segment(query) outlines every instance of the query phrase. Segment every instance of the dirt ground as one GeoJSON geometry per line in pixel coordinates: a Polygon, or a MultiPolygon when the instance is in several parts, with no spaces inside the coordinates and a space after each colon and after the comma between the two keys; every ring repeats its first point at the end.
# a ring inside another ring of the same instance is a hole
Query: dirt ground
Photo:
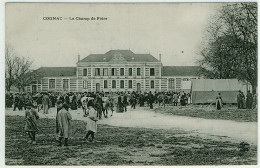
{"type": "Polygon", "coordinates": [[[255,108],[254,110],[248,109],[238,109],[237,106],[233,105],[224,105],[224,107],[220,110],[216,110],[215,105],[189,105],[185,106],[166,106],[166,108],[161,107],[163,106],[158,107],[158,105],[155,110],[156,112],[164,114],[168,114],[182,116],[197,117],[199,118],[210,119],[229,120],[241,122],[257,122],[257,111],[255,108]]]}
{"type": "MultiPolygon", "coordinates": [[[[6,115],[6,128],[5,132],[6,136],[5,141],[6,146],[5,155],[7,165],[228,165],[257,164],[257,149],[256,145],[250,145],[250,150],[247,152],[241,152],[239,149],[239,144],[234,142],[229,141],[224,137],[219,137],[220,140],[214,140],[214,138],[207,138],[196,135],[189,131],[174,129],[160,129],[140,128],[111,126],[103,124],[99,124],[95,142],[90,142],[82,140],[85,134],[85,125],[84,121],[77,120],[73,120],[71,134],[68,147],[60,147],[56,146],[55,137],[55,119],[41,118],[38,123],[40,129],[36,139],[38,144],[32,145],[28,143],[28,137],[23,134],[24,121],[24,117],[15,115],[6,115]]],[[[109,121],[104,119],[101,121],[109,121]]]]}
{"type": "MultiPolygon", "coordinates": [[[[122,113],[114,113],[113,117],[106,118],[98,121],[98,124],[104,124],[112,126],[124,127],[147,128],[157,129],[178,130],[182,130],[192,132],[193,135],[197,135],[201,137],[217,140],[221,139],[217,137],[226,137],[223,139],[237,143],[244,141],[248,143],[256,145],[257,143],[257,122],[239,122],[230,120],[212,119],[207,119],[198,117],[194,117],[175,115],[165,113],[162,108],[159,112],[157,107],[155,107],[155,110],[151,110],[147,107],[137,107],[137,109],[132,109],[128,108],[128,112],[122,113]]],[[[74,120],[81,120],[83,121],[87,119],[83,115],[82,109],[70,111],[74,120]]],[[[56,117],[56,108],[52,108],[49,110],[49,114],[45,115],[41,111],[39,112],[40,118],[47,118],[51,119],[56,117]]],[[[24,116],[24,111],[13,111],[10,109],[6,109],[6,115],[15,115],[24,116]]],[[[195,108],[192,106],[188,107],[182,107],[182,112],[189,111],[204,111],[199,107],[195,108]]],[[[167,107],[166,110],[170,110],[171,107],[167,107]]],[[[111,114],[111,112],[108,113],[111,114]]]]}

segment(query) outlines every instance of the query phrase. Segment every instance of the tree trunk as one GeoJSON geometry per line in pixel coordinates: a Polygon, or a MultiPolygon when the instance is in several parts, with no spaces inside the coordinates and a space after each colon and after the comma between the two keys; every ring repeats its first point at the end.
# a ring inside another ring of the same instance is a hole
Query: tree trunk
{"type": "Polygon", "coordinates": [[[251,84],[252,86],[252,94],[255,94],[256,93],[256,89],[257,85],[255,84],[251,84]]]}
{"type": "Polygon", "coordinates": [[[6,89],[9,93],[10,91],[11,86],[7,84],[6,89]]]}

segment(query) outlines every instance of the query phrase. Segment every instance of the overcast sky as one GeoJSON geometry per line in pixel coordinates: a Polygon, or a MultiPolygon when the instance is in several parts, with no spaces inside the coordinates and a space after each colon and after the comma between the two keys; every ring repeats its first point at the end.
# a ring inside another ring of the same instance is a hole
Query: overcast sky
{"type": "Polygon", "coordinates": [[[149,53],[157,58],[161,52],[163,65],[172,65],[176,66],[187,65],[196,65],[196,60],[199,56],[198,51],[204,36],[205,28],[210,18],[215,12],[219,4],[209,3],[177,3],[171,4],[167,3],[161,4],[86,4],[28,3],[9,3],[6,7],[6,42],[13,46],[17,54],[32,59],[34,62],[33,68],[37,68],[42,66],[49,67],[56,66],[60,67],[65,66],[76,66],[77,59],[77,55],[81,55],[81,59],[92,53],[101,54],[113,49],[129,49],[135,53],[142,54],[149,53]],[[97,17],[104,17],[108,20],[97,20],[93,21],[79,20],[64,20],[70,17],[82,17],[86,18],[97,17]],[[44,20],[43,17],[62,17],[63,20],[44,20]]]}

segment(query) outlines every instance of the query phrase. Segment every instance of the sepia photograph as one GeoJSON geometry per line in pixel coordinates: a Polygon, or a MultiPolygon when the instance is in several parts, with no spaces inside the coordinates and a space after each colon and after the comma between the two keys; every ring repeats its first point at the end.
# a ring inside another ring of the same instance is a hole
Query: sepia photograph
{"type": "Polygon", "coordinates": [[[256,166],[258,162],[258,84],[257,76],[258,68],[258,2],[238,2],[204,3],[200,2],[120,3],[96,3],[84,2],[70,3],[32,2],[28,3],[8,2],[4,4],[5,12],[5,38],[4,42],[5,86],[3,114],[5,120],[4,153],[5,166],[202,166],[245,165],[256,166]]]}

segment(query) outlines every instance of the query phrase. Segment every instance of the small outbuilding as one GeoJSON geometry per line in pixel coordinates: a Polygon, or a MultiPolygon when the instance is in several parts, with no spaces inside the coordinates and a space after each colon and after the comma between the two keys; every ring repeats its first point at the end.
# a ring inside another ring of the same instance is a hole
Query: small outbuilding
{"type": "Polygon", "coordinates": [[[238,80],[236,79],[195,79],[191,81],[192,99],[192,103],[195,104],[214,103],[219,92],[221,94],[223,102],[224,103],[237,103],[237,95],[239,90],[241,90],[241,86],[238,80]]]}

